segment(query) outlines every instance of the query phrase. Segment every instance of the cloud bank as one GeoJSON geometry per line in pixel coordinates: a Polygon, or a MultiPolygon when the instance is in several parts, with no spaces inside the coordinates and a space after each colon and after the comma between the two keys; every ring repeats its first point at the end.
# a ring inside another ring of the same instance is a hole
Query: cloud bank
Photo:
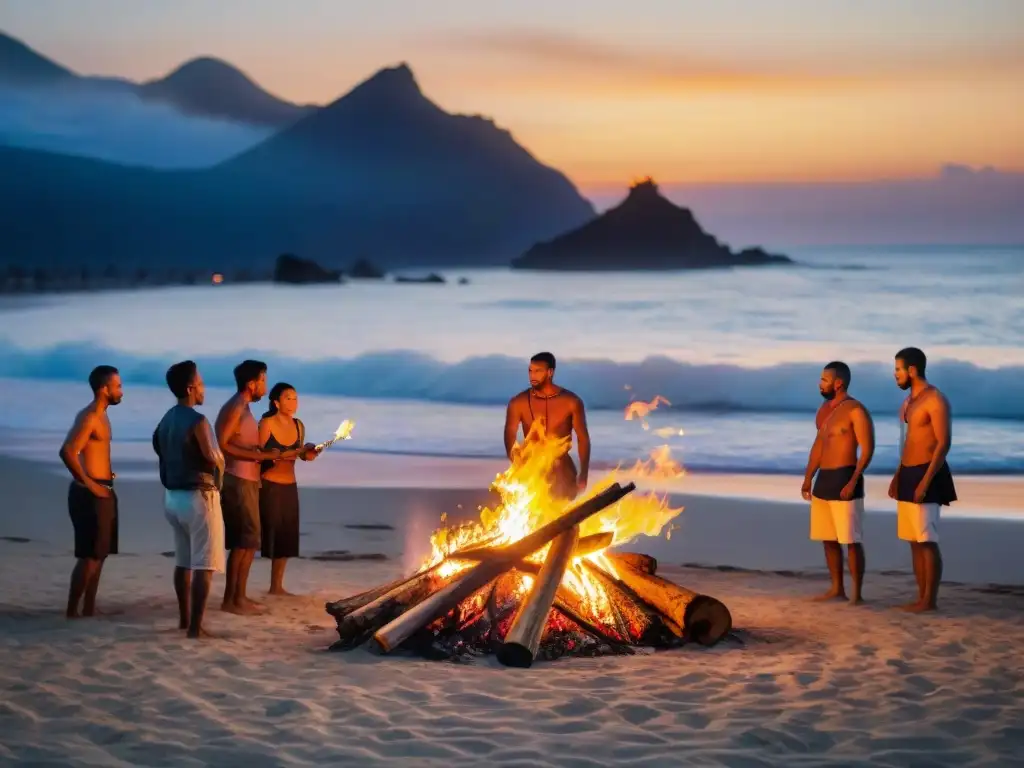
{"type": "Polygon", "coordinates": [[[11,146],[86,156],[108,161],[166,169],[196,168],[214,165],[262,141],[274,131],[268,128],[184,115],[168,105],[143,101],[128,89],[110,86],[27,89],[0,88],[0,144],[11,146]]]}

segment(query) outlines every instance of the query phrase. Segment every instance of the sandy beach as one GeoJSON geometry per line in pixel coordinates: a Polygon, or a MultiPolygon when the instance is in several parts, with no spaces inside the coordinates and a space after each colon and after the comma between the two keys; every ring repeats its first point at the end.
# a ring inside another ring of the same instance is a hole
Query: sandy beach
{"type": "MultiPolygon", "coordinates": [[[[685,509],[671,540],[638,540],[627,548],[655,554],[664,576],[722,599],[733,612],[735,635],[711,650],[693,647],[629,657],[561,660],[522,670],[503,669],[492,657],[463,665],[326,650],[337,634],[323,603],[394,578],[417,564],[441,512],[470,515],[487,494],[470,488],[302,488],[304,557],[291,563],[286,583],[302,598],[267,598],[269,614],[249,619],[212,611],[209,622],[225,639],[195,644],[176,631],[169,529],[162,517],[160,486],[152,480],[120,480],[121,553],[106,564],[99,607],[117,615],[68,623],[62,616],[72,559],[64,480],[43,464],[3,458],[0,473],[7,500],[0,518],[0,640],[3,648],[0,761],[36,765],[500,765],[504,766],[695,765],[1011,765],[1024,746],[1024,673],[1018,652],[1024,641],[1023,524],[977,517],[943,520],[946,577],[939,614],[915,617],[891,609],[910,597],[909,555],[895,537],[895,518],[882,512],[868,515],[866,606],[809,602],[826,584],[818,545],[808,541],[803,505],[681,494],[685,509]]],[[[269,564],[256,560],[249,590],[260,598],[269,578],[269,564]]]]}

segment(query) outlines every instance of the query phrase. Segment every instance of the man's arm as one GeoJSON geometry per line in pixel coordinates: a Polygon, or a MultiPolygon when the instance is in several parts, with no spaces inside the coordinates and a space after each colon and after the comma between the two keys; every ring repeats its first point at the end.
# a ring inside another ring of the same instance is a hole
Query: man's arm
{"type": "Polygon", "coordinates": [[[277,458],[277,454],[239,446],[233,442],[233,438],[237,434],[243,408],[241,401],[236,401],[229,406],[222,409],[217,418],[216,429],[217,442],[221,451],[226,456],[240,460],[259,461],[266,459],[277,458]]]}
{"type": "Polygon", "coordinates": [[[101,497],[110,496],[110,491],[89,477],[82,468],[79,456],[84,449],[87,443],[97,426],[98,416],[93,410],[87,409],[79,414],[60,448],[59,455],[75,481],[87,488],[94,496],[101,497]]]}
{"type": "Polygon", "coordinates": [[[199,449],[204,459],[217,468],[219,478],[223,477],[225,465],[225,458],[218,445],[209,421],[204,417],[195,425],[195,432],[199,449]]]}
{"type": "Polygon", "coordinates": [[[872,460],[875,447],[875,440],[873,422],[870,415],[862,405],[854,409],[850,415],[854,433],[859,449],[859,458],[850,482],[855,484],[863,475],[872,460]]]}
{"type": "Polygon", "coordinates": [[[945,461],[951,446],[951,435],[952,431],[951,416],[948,402],[943,395],[939,394],[930,398],[925,406],[930,417],[931,424],[937,443],[935,450],[921,484],[927,489],[939,469],[945,461]]]}
{"type": "Polygon", "coordinates": [[[154,430],[152,437],[152,446],[155,453],[160,457],[160,452],[158,436],[158,428],[154,430]]]}
{"type": "Polygon", "coordinates": [[[577,445],[580,461],[579,483],[584,484],[588,481],[591,450],[591,443],[586,419],[584,402],[577,396],[573,416],[573,426],[576,432],[577,440],[577,445]]]}
{"type": "Polygon", "coordinates": [[[515,445],[520,425],[519,410],[516,397],[509,401],[506,412],[506,417],[504,431],[504,443],[507,457],[512,460],[512,450],[515,445]]]}
{"type": "Polygon", "coordinates": [[[822,447],[821,430],[819,429],[810,450],[805,472],[804,480],[801,491],[802,496],[807,500],[811,498],[811,488],[814,476],[819,469],[822,451],[822,447]]]}

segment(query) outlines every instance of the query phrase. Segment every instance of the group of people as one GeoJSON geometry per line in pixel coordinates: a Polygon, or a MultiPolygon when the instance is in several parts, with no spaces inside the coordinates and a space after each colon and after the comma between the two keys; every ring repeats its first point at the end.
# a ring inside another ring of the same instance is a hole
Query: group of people
{"type": "MultiPolygon", "coordinates": [[[[214,572],[227,572],[221,609],[238,614],[261,613],[264,607],[247,596],[248,575],[257,549],[271,561],[270,595],[287,595],[283,583],[286,562],[299,551],[299,501],[294,462],[315,460],[319,450],[306,441],[303,423],[295,417],[299,400],[294,386],[279,382],[269,392],[270,407],[257,423],[249,407],[267,394],[266,364],[246,359],[233,370],[238,391],[222,406],[213,426],[195,407],[205,402],[204,382],[195,362],[187,360],[171,365],[165,376],[176,402],[156,426],[152,440],[165,493],[165,514],[175,538],[175,586],[182,629],[191,637],[204,636],[203,619],[214,572]]],[[[801,493],[810,503],[810,538],[823,542],[832,585],[822,599],[845,598],[842,546],[846,546],[852,585],[850,601],[861,603],[865,561],[863,542],[864,476],[874,454],[874,425],[866,406],[850,396],[851,372],[848,365],[837,360],[824,366],[819,387],[825,401],[816,415],[817,433],[809,456],[801,493]]],[[[895,355],[896,385],[910,392],[901,409],[901,459],[889,486],[889,496],[897,501],[897,535],[910,543],[919,596],[905,608],[914,611],[935,610],[942,569],[937,530],[941,507],[957,499],[946,457],[951,446],[951,415],[946,397],[926,380],[926,356],[919,348],[905,348],[895,355]]],[[[110,455],[111,431],[107,408],[120,402],[124,393],[117,368],[100,365],[88,376],[94,400],[77,415],[59,454],[72,475],[67,504],[75,533],[75,558],[67,609],[68,618],[94,614],[98,584],[105,557],[118,551],[118,510],[110,455]]],[[[503,439],[508,457],[514,458],[519,432],[531,437],[535,422],[542,422],[546,436],[570,440],[575,432],[580,466],[578,470],[568,452],[554,464],[549,479],[553,495],[570,501],[587,486],[591,451],[584,404],[578,396],[554,383],[556,360],[550,352],[534,354],[529,363],[530,387],[508,401],[503,439]]]]}
{"type": "MultiPolygon", "coordinates": [[[[866,559],[863,542],[864,514],[864,474],[872,460],[875,448],[873,420],[866,406],[849,395],[851,371],[848,365],[838,360],[825,365],[818,384],[825,401],[816,414],[817,434],[810,451],[801,492],[810,503],[810,538],[823,543],[832,586],[820,599],[845,599],[842,546],[846,546],[851,582],[850,602],[860,604],[866,559]]],[[[900,460],[889,486],[888,496],[897,501],[897,536],[910,544],[918,597],[903,607],[911,612],[935,611],[943,564],[939,544],[938,525],[942,508],[957,500],[954,481],[946,459],[951,446],[952,430],[950,407],[946,397],[926,379],[926,355],[919,348],[907,347],[895,354],[894,374],[897,387],[909,393],[899,412],[901,433],[900,460]]]]}
{"type": "MultiPolygon", "coordinates": [[[[159,422],[152,436],[152,446],[158,457],[160,480],[165,489],[165,515],[173,531],[175,546],[174,585],[179,607],[179,626],[193,639],[206,634],[203,623],[214,571],[227,573],[221,609],[243,615],[262,613],[265,606],[247,596],[248,575],[257,549],[271,561],[270,595],[288,595],[283,585],[286,562],[299,553],[299,499],[295,475],[295,461],[314,461],[319,451],[305,440],[304,424],[295,416],[299,402],[295,387],[282,381],[269,390],[270,407],[257,422],[249,407],[267,395],[267,364],[247,359],[233,369],[237,392],[221,407],[214,426],[195,408],[205,402],[205,384],[196,364],[188,360],[173,364],[166,372],[166,383],[176,401],[159,422]]],[[[88,377],[94,400],[78,413],[59,453],[72,476],[67,502],[74,530],[76,564],[72,574],[66,616],[94,615],[100,576],[106,556],[118,553],[118,509],[111,460],[111,427],[106,410],[122,401],[123,387],[116,367],[97,366],[88,377]]]]}

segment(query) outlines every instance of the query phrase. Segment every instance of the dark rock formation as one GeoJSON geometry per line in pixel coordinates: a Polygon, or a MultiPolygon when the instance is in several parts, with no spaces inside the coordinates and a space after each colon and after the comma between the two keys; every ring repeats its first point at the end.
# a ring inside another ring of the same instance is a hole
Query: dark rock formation
{"type": "Polygon", "coordinates": [[[276,261],[273,277],[273,281],[278,283],[299,284],[330,283],[342,283],[342,277],[339,271],[326,269],[313,261],[288,254],[281,254],[276,261]]]}
{"type": "Polygon", "coordinates": [[[346,273],[348,277],[359,279],[380,279],[384,278],[386,273],[375,265],[367,260],[363,259],[358,259],[350,268],[346,273]]]}
{"type": "Polygon", "coordinates": [[[759,248],[749,248],[736,253],[702,229],[689,209],[677,206],[661,195],[655,183],[649,178],[633,185],[624,201],[587,224],[549,241],[538,243],[512,262],[513,268],[541,270],[674,270],[793,263],[787,256],[770,254],[759,248]]]}
{"type": "Polygon", "coordinates": [[[399,275],[394,278],[394,282],[399,283],[434,284],[445,284],[446,281],[444,277],[436,273],[427,274],[429,275],[416,277],[410,276],[403,276],[399,275]]]}

